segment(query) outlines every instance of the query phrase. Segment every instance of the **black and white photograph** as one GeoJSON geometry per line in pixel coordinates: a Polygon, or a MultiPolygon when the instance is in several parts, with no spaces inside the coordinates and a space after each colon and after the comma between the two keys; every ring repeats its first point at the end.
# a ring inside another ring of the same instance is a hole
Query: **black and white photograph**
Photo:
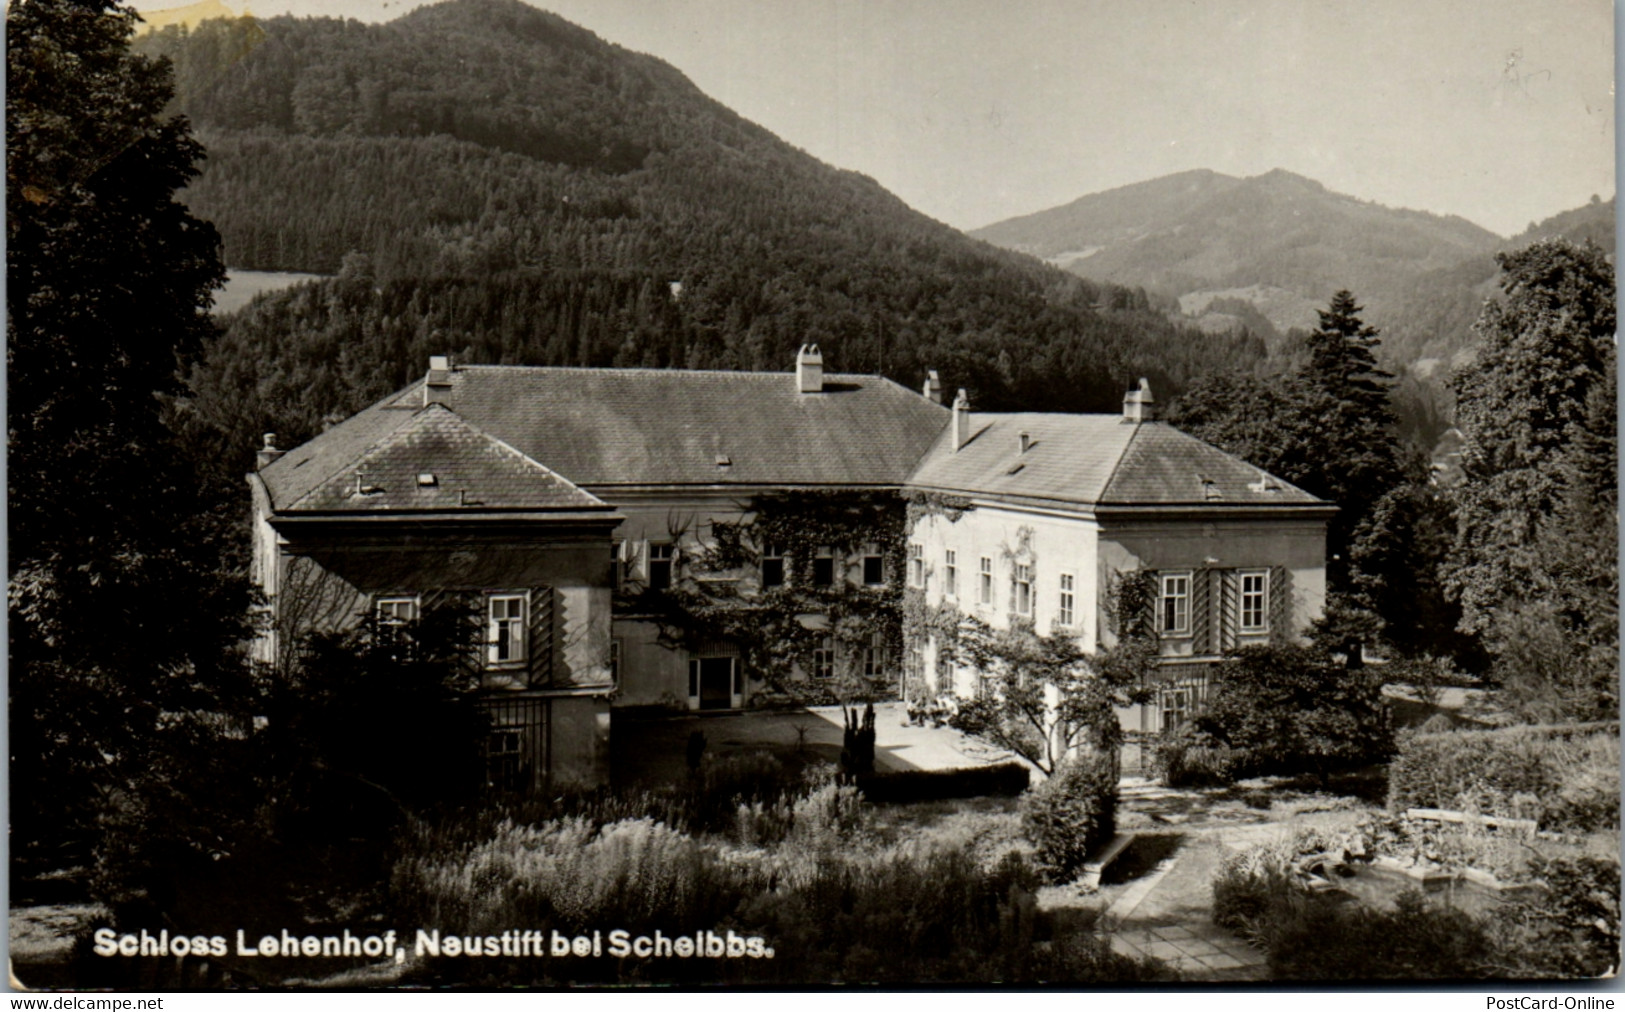
{"type": "Polygon", "coordinates": [[[1607,0],[175,0],[171,0],[7,0],[6,45],[9,972],[13,990],[51,992],[509,991],[523,989],[1068,989],[1156,994],[1402,988],[1577,996],[1561,1008],[1603,1009],[1621,960],[1614,5],[1607,0]]]}

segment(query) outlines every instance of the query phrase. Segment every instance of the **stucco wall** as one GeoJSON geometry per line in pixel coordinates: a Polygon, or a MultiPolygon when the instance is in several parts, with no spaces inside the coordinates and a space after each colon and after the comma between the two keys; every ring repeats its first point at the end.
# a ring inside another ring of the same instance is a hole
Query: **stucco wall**
{"type": "Polygon", "coordinates": [[[480,599],[489,592],[531,591],[533,623],[545,626],[546,654],[528,656],[526,670],[493,672],[489,680],[494,688],[522,684],[559,686],[609,686],[610,594],[609,538],[607,530],[596,540],[549,541],[544,531],[532,539],[486,539],[422,529],[393,536],[372,534],[363,544],[341,537],[304,538],[294,533],[280,547],[283,584],[275,605],[283,639],[308,629],[346,629],[367,614],[379,596],[418,596],[426,609],[437,599],[458,594],[480,599]]]}
{"type": "MultiPolygon", "coordinates": [[[[995,506],[977,506],[952,519],[941,513],[930,513],[919,520],[907,540],[921,547],[925,573],[924,599],[929,608],[947,604],[996,628],[1008,628],[1013,618],[1029,617],[1042,635],[1071,635],[1087,651],[1093,651],[1098,635],[1098,529],[1093,521],[1081,515],[1056,515],[995,506]],[[1030,566],[1032,593],[1030,616],[1019,616],[1015,609],[1013,578],[1017,564],[1030,566]],[[1069,626],[1060,623],[1061,574],[1072,576],[1073,617],[1069,626]],[[992,569],[992,602],[980,602],[981,559],[988,558],[992,569]],[[947,588],[946,552],[956,551],[955,589],[951,595],[947,588]]],[[[937,644],[926,643],[923,658],[926,676],[941,694],[974,695],[974,674],[939,664],[937,644]]],[[[915,580],[911,566],[908,579],[915,580]]]]}
{"type": "Polygon", "coordinates": [[[551,790],[558,790],[573,787],[594,787],[608,783],[610,770],[611,721],[609,700],[602,696],[569,696],[552,699],[551,706],[550,742],[551,790]]]}
{"type": "MultiPolygon", "coordinates": [[[[1106,520],[1102,523],[1099,558],[1102,582],[1111,574],[1138,570],[1202,572],[1216,570],[1285,569],[1289,582],[1291,629],[1278,631],[1284,638],[1298,638],[1325,609],[1325,521],[1319,520],[1255,518],[1200,519],[1174,518],[1127,521],[1106,520]]],[[[1193,645],[1189,638],[1170,637],[1164,640],[1164,654],[1171,657],[1193,656],[1193,645]]],[[[1239,645],[1269,642],[1271,635],[1241,636],[1239,645]]],[[[1108,645],[1114,640],[1107,629],[1101,640],[1108,645]]]]}

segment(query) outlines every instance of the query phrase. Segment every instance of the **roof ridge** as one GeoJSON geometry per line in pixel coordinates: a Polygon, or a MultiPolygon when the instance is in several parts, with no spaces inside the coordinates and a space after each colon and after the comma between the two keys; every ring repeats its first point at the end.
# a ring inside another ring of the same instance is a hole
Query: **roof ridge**
{"type": "MultiPolygon", "coordinates": [[[[1139,436],[1141,427],[1148,422],[1134,422],[1134,428],[1123,442],[1105,480],[1101,485],[1099,494],[1097,498],[1100,503],[1110,501],[1114,484],[1122,467],[1123,463],[1135,441],[1139,436]]],[[[1150,424],[1156,424],[1156,420],[1150,420],[1150,424]]]]}
{"type": "Polygon", "coordinates": [[[547,476],[602,505],[609,505],[592,493],[503,440],[465,419],[449,407],[442,404],[434,404],[443,409],[453,418],[500,448],[514,455],[522,461],[541,471],[547,476]]]}
{"type": "MultiPolygon", "coordinates": [[[[608,367],[475,363],[459,363],[454,366],[452,372],[477,370],[587,372],[617,375],[704,375],[727,376],[765,376],[786,377],[794,375],[794,370],[741,370],[640,367],[608,367]]],[[[909,388],[879,373],[871,372],[841,372],[825,371],[825,377],[838,376],[873,378],[893,383],[903,390],[914,392],[909,388]]]]}

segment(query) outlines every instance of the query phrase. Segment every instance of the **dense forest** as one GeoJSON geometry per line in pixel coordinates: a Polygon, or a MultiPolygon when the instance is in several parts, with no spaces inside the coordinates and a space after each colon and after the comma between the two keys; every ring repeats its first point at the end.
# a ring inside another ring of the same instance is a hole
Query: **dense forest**
{"type": "Polygon", "coordinates": [[[237,268],[315,271],[335,279],[266,297],[226,321],[226,334],[192,369],[193,413],[228,436],[225,452],[243,463],[262,430],[298,440],[419,373],[430,353],[450,351],[471,362],[786,370],[801,343],[818,342],[833,370],[881,373],[915,387],[931,367],[986,409],[1115,410],[1125,389],[1142,374],[1166,394],[1215,369],[1262,360],[1263,341],[1247,334],[1213,336],[1169,322],[1139,290],[1090,282],[979,242],[912,211],[870,179],[824,165],[707,98],[670,65],[622,49],[517,0],[457,0],[375,26],[329,19],[220,20],[148,34],[141,47],[175,61],[178,108],[195,122],[210,158],[184,199],[221,232],[228,262],[237,268]]]}

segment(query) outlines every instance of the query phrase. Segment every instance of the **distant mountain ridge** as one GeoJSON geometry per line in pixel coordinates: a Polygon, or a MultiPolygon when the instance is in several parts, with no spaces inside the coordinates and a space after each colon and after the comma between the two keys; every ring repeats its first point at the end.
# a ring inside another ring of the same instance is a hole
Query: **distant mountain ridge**
{"type": "Polygon", "coordinates": [[[141,48],[174,60],[180,110],[195,122],[209,158],[184,199],[220,230],[232,268],[333,274],[334,278],[263,296],[226,320],[226,334],[192,374],[195,416],[230,434],[234,453],[251,455],[257,432],[295,441],[402,385],[435,354],[451,352],[472,363],[786,370],[800,344],[819,343],[830,370],[879,373],[916,388],[929,368],[988,410],[1117,411],[1126,387],[1146,375],[1162,397],[1225,365],[1262,359],[1261,339],[1202,335],[1152,308],[1143,291],[1087,280],[976,240],[912,210],[870,178],[823,164],[709,98],[669,64],[629,51],[520,0],[452,0],[377,26],[333,19],[218,20],[144,35],[141,48]]]}
{"type": "MultiPolygon", "coordinates": [[[[1316,181],[1279,169],[1244,179],[1205,170],[1188,171],[1087,196],[1058,207],[990,225],[970,234],[1006,248],[1031,253],[1069,271],[1101,281],[1144,287],[1150,292],[1179,300],[1181,311],[1210,330],[1245,321],[1244,304],[1278,331],[1315,325],[1316,313],[1338,289],[1351,289],[1367,310],[1367,319],[1384,329],[1388,355],[1405,362],[1429,352],[1448,355],[1470,340],[1458,310],[1465,291],[1484,282],[1483,265],[1494,275],[1493,251],[1509,246],[1506,240],[1460,217],[1393,208],[1330,191],[1316,181]],[[1455,307],[1447,319],[1418,320],[1418,310],[1435,297],[1455,307]]],[[[1555,233],[1606,236],[1611,250],[1613,200],[1572,211],[1546,224],[1555,233]]]]}

